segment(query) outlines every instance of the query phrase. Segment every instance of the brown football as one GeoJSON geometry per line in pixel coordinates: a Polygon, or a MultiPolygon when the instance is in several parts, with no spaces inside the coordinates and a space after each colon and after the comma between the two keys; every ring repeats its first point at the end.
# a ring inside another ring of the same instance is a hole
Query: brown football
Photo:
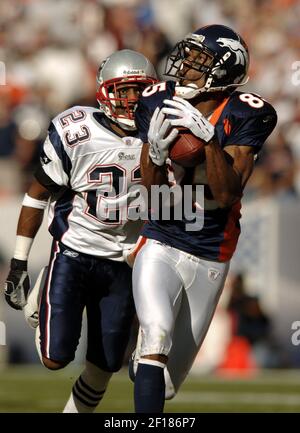
{"type": "Polygon", "coordinates": [[[185,128],[178,128],[179,132],[176,138],[169,148],[169,156],[171,160],[180,165],[184,167],[192,167],[204,161],[205,159],[205,143],[200,139],[192,134],[190,130],[185,128]]]}

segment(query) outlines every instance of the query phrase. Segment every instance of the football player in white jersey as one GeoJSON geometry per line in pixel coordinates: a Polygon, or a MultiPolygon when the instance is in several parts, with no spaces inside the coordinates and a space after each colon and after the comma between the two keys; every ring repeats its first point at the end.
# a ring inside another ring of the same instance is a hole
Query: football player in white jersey
{"type": "MultiPolygon", "coordinates": [[[[54,118],[50,125],[34,180],[24,198],[18,223],[16,245],[10,271],[5,284],[5,298],[9,305],[16,309],[24,309],[30,285],[27,266],[30,249],[42,221],[44,210],[48,206],[49,231],[54,239],[49,264],[41,276],[40,299],[38,313],[40,334],[38,344],[42,362],[48,369],[55,370],[63,368],[74,358],[81,332],[83,311],[86,307],[88,328],[86,363],[85,369],[74,385],[64,412],[92,412],[102,398],[112,373],[120,369],[127,344],[135,311],[131,283],[131,269],[124,260],[124,252],[132,247],[137,239],[141,225],[139,221],[130,221],[127,214],[130,203],[129,187],[140,182],[140,157],[142,142],[137,136],[134,113],[139,95],[145,87],[156,82],[156,73],[151,63],[142,54],[129,50],[122,50],[114,53],[101,64],[97,76],[97,97],[99,108],[76,106],[65,111],[54,118]]],[[[31,319],[32,324],[36,317],[36,312],[31,319]]]]}

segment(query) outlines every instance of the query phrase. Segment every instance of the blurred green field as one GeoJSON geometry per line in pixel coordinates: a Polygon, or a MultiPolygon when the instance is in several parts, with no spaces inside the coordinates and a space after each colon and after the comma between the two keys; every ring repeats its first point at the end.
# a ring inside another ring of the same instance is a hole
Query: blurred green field
{"type": "MultiPolygon", "coordinates": [[[[228,378],[213,376],[190,375],[186,382],[175,399],[166,404],[165,412],[193,413],[204,412],[300,412],[300,371],[281,371],[277,372],[272,370],[259,373],[255,377],[243,378],[228,378]]],[[[71,366],[63,371],[51,372],[46,370],[41,366],[29,367],[12,367],[0,371],[0,412],[61,412],[70,392],[73,383],[77,377],[80,370],[71,366]]],[[[125,369],[114,376],[98,411],[106,413],[133,412],[133,385],[129,380],[125,369]]]]}

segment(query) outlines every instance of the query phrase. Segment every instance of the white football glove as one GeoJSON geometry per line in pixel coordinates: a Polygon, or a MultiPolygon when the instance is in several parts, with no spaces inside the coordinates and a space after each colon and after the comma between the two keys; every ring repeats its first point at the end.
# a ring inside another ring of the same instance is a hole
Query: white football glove
{"type": "Polygon", "coordinates": [[[174,96],[173,100],[164,100],[164,104],[169,106],[172,108],[165,107],[161,110],[163,114],[175,116],[178,118],[176,119],[170,119],[171,126],[181,126],[189,129],[195,136],[208,143],[212,138],[214,136],[215,130],[214,126],[203,116],[201,112],[191,105],[189,102],[182,98],[174,96]]]}
{"type": "Polygon", "coordinates": [[[162,166],[165,162],[168,157],[168,149],[170,145],[174,140],[178,134],[178,130],[174,128],[166,137],[165,135],[167,132],[171,125],[170,120],[165,118],[165,116],[159,108],[158,106],[155,110],[151,119],[148,133],[149,151],[149,156],[154,164],[158,166],[162,166]]]}

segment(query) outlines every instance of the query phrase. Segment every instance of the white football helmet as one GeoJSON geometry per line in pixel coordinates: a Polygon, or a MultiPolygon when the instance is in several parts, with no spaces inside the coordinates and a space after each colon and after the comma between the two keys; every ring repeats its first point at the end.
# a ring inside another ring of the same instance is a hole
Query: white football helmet
{"type": "Polygon", "coordinates": [[[97,99],[101,111],[111,120],[119,124],[122,129],[131,130],[136,130],[134,115],[138,97],[129,99],[124,93],[119,91],[120,86],[125,87],[128,83],[128,88],[133,87],[138,87],[141,91],[146,87],[156,82],[157,78],[154,67],[144,55],[128,49],[124,49],[114,53],[103,61],[99,68],[97,75],[97,99]],[[122,110],[118,109],[122,106],[122,110]]]}

